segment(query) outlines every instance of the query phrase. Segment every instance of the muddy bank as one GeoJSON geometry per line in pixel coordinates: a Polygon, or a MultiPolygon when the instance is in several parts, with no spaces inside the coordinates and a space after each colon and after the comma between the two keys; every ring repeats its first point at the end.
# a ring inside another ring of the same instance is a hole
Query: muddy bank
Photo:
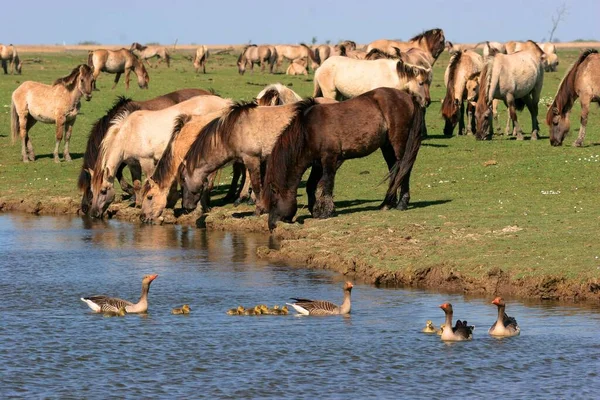
{"type": "MultiPolygon", "coordinates": [[[[258,256],[272,262],[290,263],[310,268],[327,269],[341,273],[352,279],[356,279],[379,286],[410,287],[479,295],[515,297],[549,300],[584,301],[600,301],[600,279],[590,279],[585,281],[558,276],[542,274],[534,277],[515,277],[500,268],[463,272],[450,263],[420,267],[414,266],[394,270],[378,267],[376,261],[370,262],[367,254],[336,251],[340,246],[341,237],[332,237],[319,228],[319,220],[308,219],[302,224],[280,224],[272,235],[274,246],[270,247],[261,247],[257,250],[258,256]]],[[[198,211],[183,215],[168,209],[159,223],[188,225],[212,230],[268,233],[266,216],[253,216],[253,207],[241,206],[235,209],[215,207],[210,213],[202,215],[198,211]]],[[[53,215],[62,214],[79,215],[79,199],[64,197],[41,201],[0,199],[0,212],[23,212],[41,215],[53,215]]],[[[124,201],[110,206],[107,217],[139,223],[139,210],[124,201]]],[[[420,252],[418,241],[408,235],[398,238],[393,245],[395,257],[404,252],[420,252]]],[[[386,254],[386,248],[378,249],[375,241],[369,248],[370,252],[386,254]]],[[[380,236],[381,231],[372,233],[380,236]]]]}

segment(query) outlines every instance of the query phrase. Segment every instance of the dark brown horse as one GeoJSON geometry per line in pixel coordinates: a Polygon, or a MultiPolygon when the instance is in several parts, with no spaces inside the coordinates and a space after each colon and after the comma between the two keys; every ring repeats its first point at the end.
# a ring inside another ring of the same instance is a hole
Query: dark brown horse
{"type": "Polygon", "coordinates": [[[584,140],[590,104],[593,100],[600,104],[600,55],[596,49],[588,49],[582,53],[562,80],[554,100],[548,111],[546,118],[546,122],[550,127],[550,141],[553,146],[561,146],[565,136],[569,132],[570,126],[569,115],[576,99],[580,97],[581,107],[581,125],[578,137],[573,145],[577,147],[582,146],[584,140]]]}
{"type": "Polygon", "coordinates": [[[333,190],[336,171],[344,160],[367,156],[380,148],[389,169],[390,182],[387,193],[381,207],[385,209],[395,207],[403,211],[408,207],[410,174],[421,144],[421,132],[423,121],[423,110],[410,94],[391,88],[378,88],[341,103],[315,105],[314,100],[310,99],[297,103],[295,116],[279,137],[268,160],[262,194],[262,208],[269,211],[269,229],[273,230],[278,220],[290,222],[297,211],[297,190],[302,176],[308,167],[313,166],[307,183],[308,207],[314,218],[328,218],[334,213],[333,190]],[[398,201],[398,188],[401,196],[398,201]]]}
{"type": "MultiPolygon", "coordinates": [[[[149,100],[136,102],[124,97],[119,97],[111,109],[107,111],[105,115],[96,121],[91,130],[88,139],[81,169],[78,180],[78,187],[82,192],[81,211],[87,215],[92,200],[91,183],[91,177],[98,158],[102,141],[111,125],[113,118],[118,115],[127,107],[132,110],[160,110],[199,95],[208,95],[213,94],[207,90],[199,89],[182,89],[149,100]]],[[[122,172],[126,164],[122,164],[116,172],[116,177],[124,191],[130,195],[134,195],[134,189],[123,178],[122,172]]],[[[139,165],[130,165],[131,173],[134,184],[141,184],[141,170],[139,165]]]]}

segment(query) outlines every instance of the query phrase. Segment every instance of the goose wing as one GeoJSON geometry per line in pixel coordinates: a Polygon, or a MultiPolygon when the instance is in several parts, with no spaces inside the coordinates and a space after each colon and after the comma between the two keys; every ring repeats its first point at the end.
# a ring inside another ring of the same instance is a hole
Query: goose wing
{"type": "Polygon", "coordinates": [[[133,303],[122,299],[116,298],[100,295],[96,296],[92,296],[83,298],[81,300],[88,304],[89,307],[96,312],[118,312],[121,307],[133,306],[133,303]]]}
{"type": "MultiPolygon", "coordinates": [[[[293,298],[291,299],[295,301],[295,303],[289,304],[297,310],[298,310],[297,306],[301,308],[311,315],[330,315],[339,313],[339,309],[337,305],[328,301],[320,300],[313,300],[293,298]]],[[[301,313],[305,314],[305,312],[299,311],[301,313]]]]}
{"type": "Polygon", "coordinates": [[[466,320],[462,321],[461,320],[457,320],[455,327],[453,327],[453,332],[457,335],[458,335],[466,339],[468,339],[472,338],[473,330],[474,330],[474,326],[469,326],[466,320]]]}
{"type": "Polygon", "coordinates": [[[503,322],[505,327],[509,330],[513,332],[518,332],[521,330],[520,329],[517,322],[515,318],[509,316],[505,313],[503,317],[503,322]]]}

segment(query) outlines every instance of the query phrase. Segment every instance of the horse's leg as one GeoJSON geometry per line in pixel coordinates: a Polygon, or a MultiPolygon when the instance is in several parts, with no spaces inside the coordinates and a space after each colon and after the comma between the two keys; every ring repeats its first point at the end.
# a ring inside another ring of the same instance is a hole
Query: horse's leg
{"type": "Polygon", "coordinates": [[[140,205],[142,200],[141,194],[142,184],[141,180],[142,178],[142,170],[141,166],[138,162],[134,162],[128,165],[132,180],[132,192],[133,196],[131,200],[137,203],[139,198],[140,205]]]}
{"type": "MultiPolygon", "coordinates": [[[[114,83],[112,87],[112,89],[113,91],[116,87],[120,78],[122,73],[119,72],[118,74],[117,72],[114,81],[114,83]]],[[[128,89],[129,76],[127,73],[127,82],[126,84],[128,89]]]]}
{"type": "Polygon", "coordinates": [[[124,168],[128,165],[125,163],[121,163],[117,169],[115,175],[116,180],[118,181],[123,192],[127,193],[131,196],[135,195],[134,194],[133,186],[128,183],[125,179],[123,175],[123,172],[124,168]]]}
{"type": "Polygon", "coordinates": [[[538,106],[537,102],[534,102],[531,96],[526,96],[524,100],[527,108],[530,113],[532,120],[532,129],[531,140],[537,140],[539,132],[539,125],[537,119],[538,110],[538,106]]]}
{"type": "Polygon", "coordinates": [[[218,170],[216,170],[209,174],[207,178],[203,184],[203,188],[202,193],[200,198],[200,202],[202,213],[208,213],[210,210],[210,194],[214,186],[214,182],[218,172],[218,170]]]}
{"type": "Polygon", "coordinates": [[[2,62],[2,67],[4,71],[5,76],[7,73],[8,75],[7,68],[7,61],[3,59],[2,58],[1,64],[2,62]]]}
{"type": "Polygon", "coordinates": [[[129,88],[130,81],[130,77],[131,69],[127,69],[125,74],[126,82],[126,90],[130,89],[129,88]]]}
{"type": "Polygon", "coordinates": [[[247,201],[247,205],[255,205],[257,200],[255,192],[251,190],[251,180],[249,171],[245,168],[243,172],[241,188],[238,194],[238,202],[247,201]]]}
{"type": "Polygon", "coordinates": [[[33,161],[35,160],[35,156],[33,146],[29,136],[28,137],[28,133],[32,127],[36,124],[37,120],[31,116],[27,116],[26,138],[26,142],[27,156],[29,161],[33,161]]]}
{"type": "Polygon", "coordinates": [[[97,79],[100,73],[100,69],[93,68],[93,81],[92,86],[93,84],[93,89],[94,91],[98,91],[96,84],[97,79]]]}
{"type": "MultiPolygon", "coordinates": [[[[153,159],[149,158],[142,158],[139,160],[139,164],[142,171],[147,177],[151,176],[155,167],[155,163],[153,159]]],[[[137,208],[141,208],[143,197],[142,199],[141,192],[142,186],[139,180],[136,185],[134,182],[134,191],[136,192],[135,207],[137,208]]]]}
{"type": "Polygon", "coordinates": [[[233,173],[232,180],[228,191],[226,195],[223,199],[226,202],[234,201],[236,198],[238,181],[240,180],[241,174],[245,171],[245,167],[241,163],[235,162],[232,167],[233,173]]]}
{"type": "Polygon", "coordinates": [[[178,184],[177,180],[174,180],[169,190],[169,192],[167,196],[167,201],[166,208],[174,209],[175,206],[180,197],[180,194],[178,190],[178,184]]]}
{"type": "Polygon", "coordinates": [[[260,204],[261,185],[261,181],[260,160],[254,157],[248,156],[243,158],[243,162],[246,167],[249,174],[253,192],[257,200],[256,205],[255,215],[259,215],[265,212],[263,208],[260,204]]]}
{"type": "Polygon", "coordinates": [[[573,146],[580,147],[583,145],[584,137],[585,139],[586,128],[589,110],[591,100],[589,96],[585,96],[580,98],[581,108],[581,114],[580,121],[581,125],[578,136],[577,140],[573,144],[573,146]]]}
{"type": "Polygon", "coordinates": [[[523,140],[522,130],[519,125],[516,111],[515,100],[513,95],[509,93],[506,96],[506,100],[507,106],[509,110],[510,120],[512,120],[514,126],[513,131],[513,135],[516,134],[517,136],[517,140],[523,140]]]}
{"type": "Polygon", "coordinates": [[[310,213],[313,214],[313,210],[316,202],[316,192],[318,183],[322,177],[323,171],[321,164],[318,162],[314,162],[311,168],[310,174],[306,184],[306,189],[308,200],[308,208],[310,213]]]}
{"type": "MultiPolygon", "coordinates": [[[[22,152],[21,150],[22,157],[22,161],[25,162],[34,161],[28,155],[28,148],[31,142],[28,136],[28,121],[30,117],[26,114],[18,113],[19,125],[19,132],[21,140],[22,146],[22,152]]],[[[33,155],[33,148],[31,153],[33,155]]]]}
{"type": "Polygon", "coordinates": [[[410,189],[409,187],[410,177],[412,170],[412,166],[405,176],[402,182],[400,189],[400,199],[396,207],[397,209],[402,211],[407,210],[410,199],[410,189]]]}
{"type": "MultiPolygon", "coordinates": [[[[381,151],[388,168],[388,171],[391,171],[395,164],[397,160],[396,154],[400,152],[398,152],[393,148],[391,144],[386,144],[381,147],[381,151]]],[[[397,201],[397,193],[394,193],[393,197],[386,204],[385,202],[380,205],[380,209],[387,210],[396,207],[397,201]]]]}
{"type": "Polygon", "coordinates": [[[72,132],[72,129],[75,122],[74,118],[71,122],[67,121],[66,124],[65,142],[63,152],[63,159],[68,162],[72,161],[69,151],[69,143],[72,132]]]}
{"type": "Polygon", "coordinates": [[[59,145],[62,139],[65,132],[65,127],[66,123],[65,118],[64,116],[59,116],[61,117],[56,118],[56,133],[55,148],[53,154],[54,158],[54,162],[59,163],[60,161],[58,153],[59,145]]]}
{"type": "Polygon", "coordinates": [[[475,122],[473,112],[473,107],[469,101],[467,101],[466,109],[467,111],[467,116],[466,133],[467,135],[472,136],[476,128],[475,127],[475,122]]]}
{"type": "Polygon", "coordinates": [[[464,111],[464,102],[461,101],[461,103],[459,109],[459,118],[458,122],[459,126],[458,131],[458,135],[463,135],[465,134],[465,130],[464,111]]]}
{"type": "Polygon", "coordinates": [[[337,169],[337,160],[335,156],[330,156],[321,160],[323,170],[323,174],[317,186],[317,197],[313,211],[313,217],[323,219],[331,217],[336,209],[333,200],[333,194],[335,174],[337,169]]]}

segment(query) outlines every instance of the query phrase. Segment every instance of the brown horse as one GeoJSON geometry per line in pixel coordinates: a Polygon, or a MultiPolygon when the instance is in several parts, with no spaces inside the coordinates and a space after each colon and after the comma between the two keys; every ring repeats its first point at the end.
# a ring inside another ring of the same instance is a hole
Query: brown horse
{"type": "Polygon", "coordinates": [[[147,90],[149,81],[149,76],[142,62],[129,50],[123,48],[119,50],[109,50],[101,49],[88,52],[88,65],[93,68],[94,79],[95,81],[101,72],[115,73],[116,75],[112,89],[116,87],[122,73],[125,73],[126,82],[126,89],[129,90],[130,74],[132,70],[137,77],[139,87],[147,90]]]}
{"type": "Polygon", "coordinates": [[[270,46],[264,45],[259,46],[255,45],[249,45],[244,48],[237,61],[238,71],[240,75],[243,75],[248,65],[250,66],[250,71],[253,72],[254,63],[261,66],[261,72],[264,72],[267,64],[269,65],[269,72],[273,74],[273,68],[275,64],[276,58],[271,49],[270,46]]]}
{"type": "Polygon", "coordinates": [[[158,63],[160,63],[164,60],[169,68],[170,66],[170,56],[169,52],[167,48],[163,46],[144,46],[139,43],[135,42],[130,46],[130,51],[137,55],[141,60],[146,62],[150,66],[149,58],[158,57],[158,63]]]}
{"type": "Polygon", "coordinates": [[[7,45],[0,45],[0,59],[4,73],[4,74],[8,74],[7,67],[7,63],[10,63],[11,73],[12,74],[16,73],[21,75],[22,67],[22,63],[19,57],[15,47],[11,44],[7,45]]]}
{"type": "MultiPolygon", "coordinates": [[[[107,111],[105,115],[97,120],[92,127],[89,135],[78,180],[78,188],[82,192],[81,211],[85,214],[87,214],[91,205],[92,198],[91,185],[91,175],[93,172],[100,153],[100,147],[103,139],[112,123],[113,119],[123,111],[126,107],[135,110],[160,110],[181,102],[193,97],[201,95],[210,95],[211,92],[201,89],[183,89],[148,100],[136,102],[123,97],[119,97],[111,109],[107,111]]],[[[134,185],[132,188],[123,178],[122,171],[127,164],[123,163],[117,170],[115,176],[119,182],[123,191],[130,195],[134,195],[134,187],[140,187],[141,179],[141,169],[138,163],[129,165],[134,185]]]]}
{"type": "Polygon", "coordinates": [[[419,103],[409,94],[392,88],[378,88],[341,103],[316,105],[312,99],[297,103],[295,116],[279,137],[267,162],[264,186],[261,202],[263,208],[269,211],[269,230],[273,230],[280,219],[290,223],[297,210],[297,190],[304,172],[312,165],[311,173],[307,183],[308,207],[314,218],[328,218],[334,213],[333,190],[336,171],[344,160],[365,157],[380,148],[388,166],[390,182],[387,193],[381,207],[385,209],[394,207],[401,210],[407,209],[410,197],[409,188],[409,179],[421,142],[421,132],[423,121],[423,111],[419,103]],[[401,196],[398,201],[398,188],[401,196]]]}
{"type": "Polygon", "coordinates": [[[445,39],[443,30],[437,28],[426,31],[412,38],[407,42],[403,42],[383,39],[372,42],[368,45],[366,51],[368,52],[375,48],[382,50],[382,51],[390,54],[394,54],[394,47],[396,47],[403,52],[407,51],[412,48],[418,48],[427,53],[428,64],[432,66],[443,51],[445,47],[445,39]]]}
{"type": "Polygon", "coordinates": [[[63,155],[65,161],[72,161],[69,152],[69,142],[74,124],[81,105],[80,100],[83,95],[88,102],[92,96],[93,79],[92,70],[86,64],[81,64],[73,69],[68,76],[58,79],[51,85],[30,81],[23,82],[12,94],[11,111],[11,128],[13,143],[20,134],[22,146],[22,162],[34,161],[35,157],[32,143],[29,137],[28,132],[37,121],[56,124],[56,142],[54,152],[54,161],[59,163],[58,149],[63,136],[65,141],[63,155]]]}
{"type": "MultiPolygon", "coordinates": [[[[459,127],[458,134],[462,136],[465,132],[464,110],[465,108],[464,101],[468,99],[467,87],[467,83],[472,76],[479,74],[483,66],[483,59],[479,54],[471,50],[456,51],[450,59],[445,75],[445,81],[447,89],[445,98],[442,103],[442,114],[445,120],[444,135],[448,136],[452,136],[454,128],[458,122],[459,127]]],[[[472,115],[468,115],[467,133],[472,133],[472,115]]]]}
{"type": "Polygon", "coordinates": [[[596,49],[586,49],[579,57],[564,77],[559,87],[553,102],[547,113],[546,121],[550,128],[550,141],[553,146],[560,146],[564,139],[570,128],[570,112],[576,99],[580,97],[581,107],[581,125],[578,137],[573,145],[578,147],[583,145],[585,134],[590,104],[592,102],[600,103],[600,55],[596,49]]]}
{"type": "Polygon", "coordinates": [[[203,74],[206,74],[206,63],[209,56],[209,53],[208,49],[206,45],[202,45],[197,48],[193,61],[193,64],[197,74],[202,68],[203,74]]]}

